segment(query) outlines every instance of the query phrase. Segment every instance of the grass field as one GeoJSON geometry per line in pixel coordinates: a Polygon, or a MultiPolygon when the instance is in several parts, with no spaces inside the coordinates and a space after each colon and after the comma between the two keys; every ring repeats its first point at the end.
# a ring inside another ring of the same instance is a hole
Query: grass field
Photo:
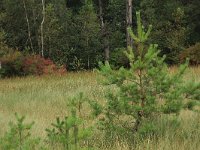
{"type": "MultiPolygon", "coordinates": [[[[27,121],[36,121],[32,131],[35,136],[45,137],[45,128],[49,127],[52,122],[54,121],[57,116],[65,116],[67,112],[67,102],[71,97],[76,96],[79,92],[83,92],[85,96],[89,97],[91,99],[99,101],[103,101],[104,97],[104,87],[98,83],[96,79],[97,77],[96,73],[90,72],[81,72],[77,73],[68,73],[63,76],[54,76],[32,77],[19,78],[5,79],[0,80],[0,135],[2,136],[7,129],[9,121],[14,120],[14,113],[16,112],[22,115],[26,115],[27,121]]],[[[167,132],[161,137],[154,139],[146,139],[136,146],[136,149],[141,150],[147,149],[154,150],[196,150],[200,149],[200,115],[190,111],[183,111],[180,116],[181,126],[177,130],[173,130],[168,124],[167,128],[167,132]]],[[[195,68],[190,68],[187,72],[185,78],[186,83],[188,79],[193,79],[196,81],[200,81],[200,66],[195,68]]],[[[116,140],[116,145],[111,148],[106,147],[102,147],[99,149],[113,149],[120,150],[132,149],[125,143],[120,143],[116,140]]],[[[177,69],[173,67],[170,71],[173,73],[177,69]]],[[[159,123],[162,124],[167,124],[167,120],[159,123]]]]}

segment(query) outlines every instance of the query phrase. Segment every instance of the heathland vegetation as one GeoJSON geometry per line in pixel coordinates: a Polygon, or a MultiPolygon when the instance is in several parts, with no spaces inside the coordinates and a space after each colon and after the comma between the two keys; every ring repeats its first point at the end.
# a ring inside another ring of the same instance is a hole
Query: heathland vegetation
{"type": "MultiPolygon", "coordinates": [[[[2,138],[4,136],[6,131],[9,131],[9,122],[11,121],[15,122],[15,111],[20,115],[26,115],[25,123],[35,122],[31,130],[32,137],[41,137],[41,144],[48,146],[46,142],[47,136],[46,128],[51,128],[51,123],[56,121],[56,117],[60,117],[62,119],[69,114],[70,108],[67,103],[71,98],[76,97],[82,92],[84,96],[99,103],[105,103],[106,90],[114,90],[114,87],[105,87],[96,80],[100,76],[93,72],[82,72],[80,73],[68,73],[62,76],[57,75],[53,76],[34,77],[32,76],[24,78],[17,78],[0,80],[0,125],[1,123],[0,134],[2,138]]],[[[200,114],[193,111],[187,110],[182,110],[179,116],[174,115],[168,116],[163,115],[159,120],[152,120],[152,123],[156,124],[157,132],[148,134],[144,137],[139,138],[133,143],[132,139],[124,133],[120,136],[106,137],[106,132],[102,132],[102,130],[94,130],[91,139],[90,144],[94,146],[98,149],[117,150],[123,150],[133,149],[142,150],[146,149],[153,150],[195,150],[200,148],[200,114]]],[[[96,119],[91,116],[90,108],[85,102],[82,112],[82,116],[85,117],[85,127],[96,126],[96,119]],[[92,117],[94,121],[90,121],[92,117]]],[[[192,78],[195,82],[200,82],[200,67],[195,67],[193,68],[189,68],[184,76],[184,80],[187,84],[188,80],[192,78]]],[[[169,73],[172,74],[176,73],[177,69],[176,67],[169,69],[169,73]]],[[[54,145],[54,149],[61,149],[58,145],[54,145]]]]}
{"type": "Polygon", "coordinates": [[[120,0],[113,1],[95,0],[73,1],[69,0],[65,1],[43,0],[39,1],[31,0],[14,1],[10,0],[2,0],[0,8],[0,21],[1,25],[0,36],[0,92],[0,150],[79,150],[83,149],[128,150],[142,150],[146,149],[155,150],[193,150],[200,149],[200,92],[199,43],[199,22],[198,18],[199,12],[196,8],[200,1],[193,0],[189,3],[183,0],[174,2],[170,0],[161,3],[156,0],[143,0],[139,2],[130,0],[124,2],[120,0]],[[131,12],[140,9],[135,15],[131,12]],[[150,21],[154,25],[147,25],[150,21]],[[191,11],[194,15],[190,15],[191,11]]]}

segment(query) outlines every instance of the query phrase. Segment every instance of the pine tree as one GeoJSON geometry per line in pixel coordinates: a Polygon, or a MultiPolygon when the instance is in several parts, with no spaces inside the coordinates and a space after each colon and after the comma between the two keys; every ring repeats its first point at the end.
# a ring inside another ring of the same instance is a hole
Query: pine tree
{"type": "Polygon", "coordinates": [[[31,135],[31,130],[34,124],[34,122],[30,123],[24,123],[25,119],[25,116],[20,116],[16,113],[15,112],[16,122],[17,123],[11,122],[10,122],[9,126],[10,128],[8,132],[0,139],[0,149],[12,150],[16,149],[21,150],[25,150],[29,149],[34,150],[41,150],[45,148],[41,147],[40,146],[40,138],[33,138],[31,135]]]}
{"type": "Polygon", "coordinates": [[[99,72],[104,76],[105,81],[104,83],[115,89],[107,93],[107,99],[106,104],[102,106],[96,103],[91,103],[95,111],[94,114],[103,114],[103,119],[101,116],[101,122],[104,128],[117,130],[117,131],[126,129],[127,128],[135,133],[139,131],[141,126],[143,126],[145,122],[152,122],[152,117],[156,116],[160,116],[162,114],[173,114],[178,115],[180,111],[184,108],[192,108],[196,103],[192,102],[200,99],[200,84],[192,82],[187,85],[184,84],[183,75],[186,70],[188,65],[188,61],[184,64],[180,66],[179,70],[174,74],[170,74],[169,69],[165,63],[165,56],[159,57],[159,52],[157,44],[151,44],[148,46],[146,44],[152,28],[151,24],[146,32],[141,22],[140,12],[136,12],[137,22],[137,35],[129,28],[129,32],[136,45],[136,50],[129,48],[125,53],[130,63],[129,69],[122,67],[118,70],[112,70],[108,62],[104,64],[100,62],[100,68],[99,72]]]}
{"type": "Polygon", "coordinates": [[[55,123],[52,123],[53,128],[51,129],[46,129],[48,138],[48,142],[50,143],[52,147],[57,146],[57,144],[61,144],[62,145],[64,150],[77,150],[86,149],[84,148],[90,149],[89,140],[90,139],[92,135],[93,129],[92,127],[85,127],[85,121],[86,121],[82,111],[83,105],[86,101],[87,103],[87,99],[88,98],[84,97],[83,93],[79,93],[79,95],[78,96],[71,99],[69,101],[68,105],[70,109],[69,115],[67,116],[62,120],[58,117],[55,123]]]}

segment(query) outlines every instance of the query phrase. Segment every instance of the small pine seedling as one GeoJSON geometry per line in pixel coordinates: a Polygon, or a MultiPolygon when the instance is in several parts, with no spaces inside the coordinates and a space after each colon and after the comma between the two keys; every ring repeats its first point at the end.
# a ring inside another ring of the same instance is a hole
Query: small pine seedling
{"type": "Polygon", "coordinates": [[[17,113],[15,113],[16,121],[18,122],[14,123],[12,122],[8,125],[10,126],[10,130],[6,133],[4,137],[0,139],[0,145],[1,149],[11,150],[15,149],[24,150],[34,150],[43,149],[38,146],[40,142],[40,139],[38,138],[31,138],[31,133],[30,131],[32,127],[34,124],[34,122],[27,124],[24,123],[25,117],[25,116],[20,117],[17,113]]]}
{"type": "Polygon", "coordinates": [[[71,99],[69,104],[68,105],[71,110],[70,114],[71,115],[67,117],[66,116],[64,120],[60,120],[60,118],[57,118],[56,123],[52,123],[53,129],[46,129],[48,138],[48,140],[50,143],[52,147],[58,145],[62,145],[63,149],[66,150],[77,150],[84,149],[84,147],[87,147],[87,149],[90,149],[88,142],[87,144],[88,145],[82,144],[87,142],[89,138],[92,134],[92,128],[90,127],[86,128],[85,126],[84,128],[84,120],[81,114],[81,111],[83,104],[86,100],[86,99],[83,95],[83,93],[80,93],[77,98],[75,98],[71,99]]]}

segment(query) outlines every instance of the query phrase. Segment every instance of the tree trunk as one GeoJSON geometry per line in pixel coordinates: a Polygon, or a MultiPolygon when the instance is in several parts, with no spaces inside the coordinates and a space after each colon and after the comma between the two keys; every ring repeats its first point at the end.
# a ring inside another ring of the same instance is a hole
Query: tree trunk
{"type": "Polygon", "coordinates": [[[105,59],[105,61],[109,61],[109,56],[110,58],[109,54],[110,56],[109,44],[108,39],[105,37],[107,36],[106,33],[105,25],[103,17],[103,13],[102,0],[98,0],[99,4],[99,16],[100,20],[101,24],[100,22],[101,28],[101,30],[103,38],[103,44],[105,59]]]}
{"type": "MultiPolygon", "coordinates": [[[[126,29],[133,27],[132,26],[132,0],[126,0],[126,29]]],[[[127,48],[130,47],[132,48],[133,46],[133,41],[129,33],[128,34],[128,30],[127,29],[126,38],[127,44],[127,48]]]]}
{"type": "Polygon", "coordinates": [[[41,56],[44,57],[44,35],[43,31],[45,18],[45,0],[42,0],[42,12],[43,18],[41,24],[41,56]]]}
{"type": "MultiPolygon", "coordinates": [[[[37,18],[37,13],[36,15],[37,10],[36,7],[37,9],[36,4],[38,4],[34,1],[36,0],[33,0],[33,7],[32,11],[33,17],[33,25],[34,29],[35,39],[37,43],[37,47],[35,43],[35,46],[36,50],[40,50],[41,48],[41,44],[40,40],[41,42],[38,30],[40,29],[36,28],[37,24],[37,20],[36,22],[37,18]]],[[[36,54],[38,51],[35,51],[36,54]]]]}
{"type": "Polygon", "coordinates": [[[34,51],[31,37],[30,24],[29,22],[27,10],[25,0],[23,0],[23,4],[25,12],[25,15],[27,23],[28,32],[28,36],[30,44],[31,47],[30,47],[33,53],[34,53],[34,51]]]}

